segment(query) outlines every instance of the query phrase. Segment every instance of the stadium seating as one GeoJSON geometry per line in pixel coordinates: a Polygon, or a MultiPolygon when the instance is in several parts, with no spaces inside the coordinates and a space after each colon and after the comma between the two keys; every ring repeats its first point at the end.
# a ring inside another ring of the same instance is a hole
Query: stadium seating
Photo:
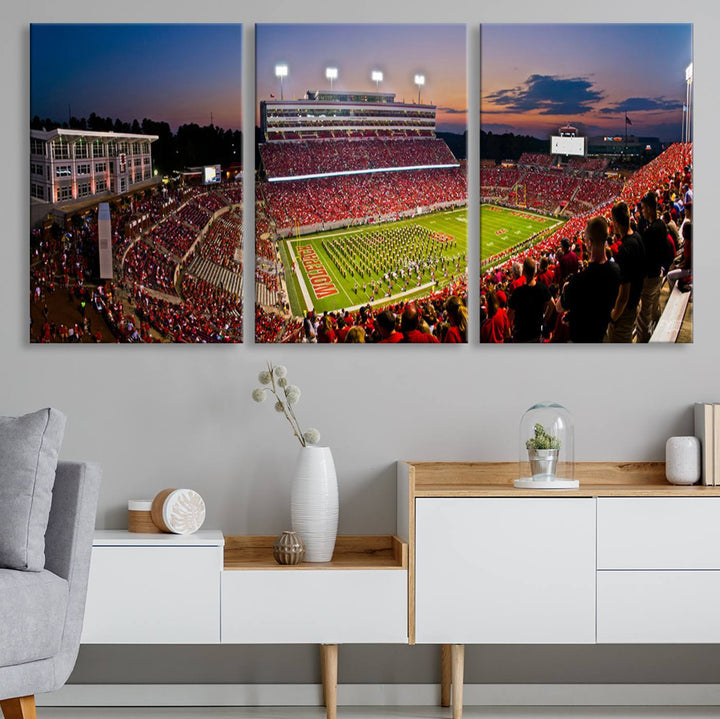
{"type": "Polygon", "coordinates": [[[640,198],[648,192],[656,192],[660,197],[673,191],[679,193],[683,184],[693,185],[690,172],[684,169],[692,167],[693,154],[691,143],[675,143],[649,163],[638,170],[622,185],[609,180],[591,181],[583,178],[573,202],[569,203],[566,209],[579,208],[581,203],[592,207],[572,216],[563,226],[532,246],[524,245],[520,248],[506,250],[490,258],[484,258],[480,292],[485,293],[491,288],[500,289],[508,293],[512,266],[516,263],[521,263],[528,257],[538,262],[544,257],[548,258],[551,264],[563,238],[575,243],[581,243],[588,220],[595,216],[604,216],[609,222],[612,206],[619,200],[625,200],[638,221],[640,198]],[[606,197],[612,189],[615,194],[606,197]],[[597,184],[597,188],[592,187],[593,182],[597,184]]]}
{"type": "Polygon", "coordinates": [[[460,168],[418,170],[289,181],[280,183],[261,183],[259,187],[276,230],[328,223],[342,222],[392,216],[421,207],[430,208],[446,202],[465,203],[467,195],[466,176],[460,168]]]}
{"type": "Polygon", "coordinates": [[[362,139],[334,139],[303,140],[264,143],[259,147],[264,169],[269,179],[275,178],[388,168],[433,165],[456,165],[457,161],[443,140],[436,138],[411,138],[405,137],[385,139],[369,137],[362,139]]]}

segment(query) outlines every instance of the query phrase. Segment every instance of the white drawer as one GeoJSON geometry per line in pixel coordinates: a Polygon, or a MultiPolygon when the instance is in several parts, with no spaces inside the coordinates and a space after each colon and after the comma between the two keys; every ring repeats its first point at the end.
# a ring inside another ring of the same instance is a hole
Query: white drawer
{"type": "Polygon", "coordinates": [[[497,643],[591,643],[595,641],[595,499],[548,497],[534,498],[421,498],[416,501],[416,643],[492,644],[497,643]]]}
{"type": "Polygon", "coordinates": [[[720,643],[720,612],[716,611],[720,604],[720,571],[599,571],[597,579],[597,643],[720,643]]]}
{"type": "Polygon", "coordinates": [[[637,498],[597,498],[597,528],[598,536],[597,557],[599,569],[720,569],[720,497],[641,497],[637,498]]]}
{"type": "Polygon", "coordinates": [[[262,643],[329,643],[407,643],[407,570],[321,570],[289,569],[224,571],[222,578],[222,642],[243,644],[262,643]]]}
{"type": "Polygon", "coordinates": [[[92,552],[85,615],[81,643],[167,644],[214,643],[220,642],[220,586],[222,547],[202,546],[94,546],[92,552]]]}

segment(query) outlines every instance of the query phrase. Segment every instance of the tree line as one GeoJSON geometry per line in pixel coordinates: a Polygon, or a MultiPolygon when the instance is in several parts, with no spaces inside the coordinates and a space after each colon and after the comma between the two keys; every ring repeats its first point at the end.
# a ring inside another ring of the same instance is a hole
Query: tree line
{"type": "Polygon", "coordinates": [[[518,160],[523,153],[549,153],[549,139],[542,140],[532,136],[516,135],[512,133],[496,134],[492,132],[481,131],[480,150],[480,156],[484,159],[492,159],[497,161],[508,160],[518,160]]]}

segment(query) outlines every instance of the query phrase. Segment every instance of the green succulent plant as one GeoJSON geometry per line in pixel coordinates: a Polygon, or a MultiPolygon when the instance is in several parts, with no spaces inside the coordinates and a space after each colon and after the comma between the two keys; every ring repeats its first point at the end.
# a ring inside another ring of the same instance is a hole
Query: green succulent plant
{"type": "Polygon", "coordinates": [[[561,441],[558,437],[548,434],[542,424],[536,423],[534,426],[534,436],[526,441],[526,449],[544,450],[560,449],[561,441]]]}

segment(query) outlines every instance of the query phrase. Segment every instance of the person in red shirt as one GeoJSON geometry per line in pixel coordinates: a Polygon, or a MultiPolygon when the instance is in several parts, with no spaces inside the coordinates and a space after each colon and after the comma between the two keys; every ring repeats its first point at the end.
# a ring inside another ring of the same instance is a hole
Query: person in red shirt
{"type": "Polygon", "coordinates": [[[525,284],[526,280],[522,272],[522,268],[519,262],[515,262],[512,266],[512,274],[513,278],[509,285],[508,289],[511,294],[516,289],[525,284]]]}
{"type": "Polygon", "coordinates": [[[498,297],[501,293],[488,292],[487,298],[488,318],[481,326],[480,335],[481,343],[503,343],[510,340],[511,335],[511,328],[509,319],[506,310],[500,304],[498,297]]]}
{"type": "Polygon", "coordinates": [[[540,261],[539,273],[537,277],[537,281],[543,283],[548,287],[552,284],[553,274],[549,267],[549,262],[547,257],[543,257],[540,261]]]}
{"type": "Polygon", "coordinates": [[[558,258],[554,280],[558,287],[562,287],[569,277],[578,272],[579,261],[577,256],[570,247],[570,241],[566,238],[561,239],[562,253],[558,258]]]}
{"type": "Polygon", "coordinates": [[[402,342],[404,338],[402,333],[396,331],[396,316],[389,310],[385,310],[376,316],[375,324],[379,334],[383,338],[377,343],[397,343],[402,342]]]}
{"type": "Polygon", "coordinates": [[[318,343],[337,343],[337,336],[333,327],[333,323],[329,315],[325,314],[322,318],[318,327],[317,340],[318,343]]]}
{"type": "Polygon", "coordinates": [[[443,340],[444,343],[465,343],[467,340],[467,310],[461,299],[453,294],[447,301],[445,307],[450,325],[443,340]]]}
{"type": "Polygon", "coordinates": [[[404,341],[408,343],[439,343],[438,339],[431,334],[419,331],[419,314],[415,304],[408,304],[402,316],[401,323],[401,330],[404,336],[404,341]]]}

